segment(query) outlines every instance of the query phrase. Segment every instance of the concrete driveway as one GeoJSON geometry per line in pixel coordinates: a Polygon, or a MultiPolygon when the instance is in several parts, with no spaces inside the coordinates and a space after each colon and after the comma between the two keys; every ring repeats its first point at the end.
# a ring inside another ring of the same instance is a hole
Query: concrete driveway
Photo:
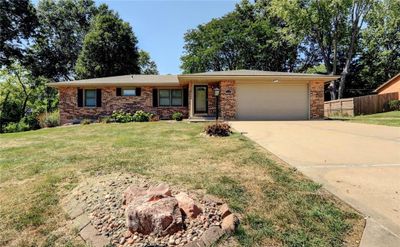
{"type": "Polygon", "coordinates": [[[230,123],[233,128],[247,136],[288,163],[316,181],[322,184],[330,191],[369,217],[362,241],[360,246],[400,246],[400,128],[334,121],[234,121],[230,123]]]}

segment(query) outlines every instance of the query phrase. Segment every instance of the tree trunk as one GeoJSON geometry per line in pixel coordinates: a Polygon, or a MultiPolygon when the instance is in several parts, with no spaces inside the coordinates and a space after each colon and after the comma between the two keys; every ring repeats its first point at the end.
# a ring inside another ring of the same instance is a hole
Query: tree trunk
{"type": "Polygon", "coordinates": [[[348,51],[345,66],[341,75],[340,80],[339,86],[338,99],[343,98],[344,94],[346,80],[348,75],[353,57],[354,52],[356,48],[357,43],[357,39],[359,32],[363,25],[364,18],[367,14],[370,9],[371,5],[371,1],[353,1],[351,21],[352,24],[351,29],[351,40],[348,51]]]}
{"type": "Polygon", "coordinates": [[[8,100],[8,98],[10,94],[10,92],[8,91],[4,100],[1,113],[0,118],[0,133],[3,133],[3,116],[5,109],[6,104],[8,100]]]}
{"type": "Polygon", "coordinates": [[[330,83],[328,87],[328,89],[330,93],[330,100],[335,100],[336,98],[336,86],[335,81],[330,81],[330,83]]]}

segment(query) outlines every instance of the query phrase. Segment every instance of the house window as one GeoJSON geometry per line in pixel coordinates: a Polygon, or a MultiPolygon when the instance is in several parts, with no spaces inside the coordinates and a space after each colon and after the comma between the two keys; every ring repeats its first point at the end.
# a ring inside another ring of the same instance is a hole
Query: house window
{"type": "Polygon", "coordinates": [[[85,101],[85,106],[88,107],[96,107],[96,90],[94,89],[86,89],[85,92],[85,99],[84,103],[85,101]]]}
{"type": "Polygon", "coordinates": [[[170,106],[170,90],[166,89],[161,89],[163,90],[159,90],[159,105],[162,106],[170,106]]]}
{"type": "Polygon", "coordinates": [[[174,106],[182,106],[183,99],[182,98],[182,90],[180,89],[173,89],[175,90],[171,90],[171,105],[174,106]]]}
{"type": "Polygon", "coordinates": [[[122,88],[122,93],[121,91],[122,96],[136,96],[136,88],[122,88]]]}
{"type": "Polygon", "coordinates": [[[183,100],[183,94],[182,89],[160,89],[159,92],[159,106],[182,106],[183,100]]]}

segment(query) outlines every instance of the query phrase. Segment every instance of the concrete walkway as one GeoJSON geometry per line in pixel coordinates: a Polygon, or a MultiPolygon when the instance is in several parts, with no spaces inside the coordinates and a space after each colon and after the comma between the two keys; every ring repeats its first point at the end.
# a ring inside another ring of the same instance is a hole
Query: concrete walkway
{"type": "Polygon", "coordinates": [[[400,128],[383,126],[333,121],[234,121],[230,123],[233,128],[247,136],[288,163],[294,166],[317,182],[321,183],[330,191],[368,216],[366,228],[360,246],[386,246],[400,246],[400,128]]]}

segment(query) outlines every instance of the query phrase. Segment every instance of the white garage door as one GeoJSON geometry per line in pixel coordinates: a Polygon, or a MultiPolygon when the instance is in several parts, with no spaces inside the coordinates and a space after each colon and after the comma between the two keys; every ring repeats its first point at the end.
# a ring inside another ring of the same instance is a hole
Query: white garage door
{"type": "Polygon", "coordinates": [[[285,84],[263,83],[252,84],[243,82],[237,84],[237,120],[303,120],[308,119],[309,113],[309,109],[308,84],[285,84]]]}

